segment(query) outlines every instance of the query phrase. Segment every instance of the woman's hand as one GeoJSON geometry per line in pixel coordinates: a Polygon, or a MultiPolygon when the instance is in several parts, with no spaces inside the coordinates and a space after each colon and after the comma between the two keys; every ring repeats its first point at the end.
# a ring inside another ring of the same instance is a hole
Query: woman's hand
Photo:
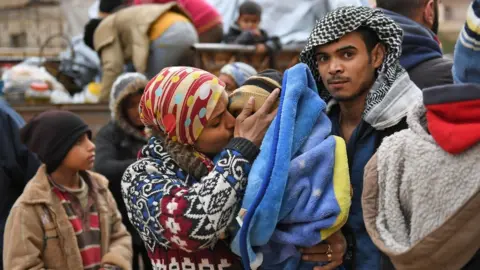
{"type": "Polygon", "coordinates": [[[272,109],[279,96],[280,90],[276,88],[268,97],[265,102],[259,110],[252,115],[253,110],[255,102],[254,98],[250,96],[250,98],[242,111],[236,119],[236,121],[234,133],[234,137],[241,137],[249,140],[257,146],[260,147],[266,132],[271,123],[275,117],[277,113],[277,109],[272,111],[272,109]]]}
{"type": "Polygon", "coordinates": [[[318,266],[313,269],[316,270],[331,270],[335,269],[343,263],[343,257],[346,251],[347,243],[345,238],[340,230],[335,233],[325,240],[326,243],[319,244],[313,247],[309,248],[303,248],[299,250],[302,254],[302,258],[304,261],[315,262],[326,262],[329,263],[323,266],[318,266]]]}

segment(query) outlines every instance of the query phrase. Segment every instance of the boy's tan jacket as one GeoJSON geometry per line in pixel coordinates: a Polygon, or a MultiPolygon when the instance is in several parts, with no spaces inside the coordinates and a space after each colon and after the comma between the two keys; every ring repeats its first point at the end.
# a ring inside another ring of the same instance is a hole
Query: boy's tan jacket
{"type": "MultiPolygon", "coordinates": [[[[17,201],[9,214],[5,230],[3,257],[5,270],[44,269],[55,269],[84,270],[83,265],[74,230],[60,201],[52,191],[47,177],[45,165],[41,165],[35,176],[27,185],[23,193],[17,201]]],[[[97,191],[97,208],[99,216],[101,235],[102,264],[116,265],[124,269],[131,269],[132,252],[131,243],[131,237],[122,223],[122,219],[115,202],[108,188],[108,180],[100,174],[89,172],[93,188],[97,191]]]]}

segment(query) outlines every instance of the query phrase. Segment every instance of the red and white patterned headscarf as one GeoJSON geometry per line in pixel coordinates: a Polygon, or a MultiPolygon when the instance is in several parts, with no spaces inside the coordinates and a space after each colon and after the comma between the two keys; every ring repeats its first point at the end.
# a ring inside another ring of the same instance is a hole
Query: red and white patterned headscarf
{"type": "Polygon", "coordinates": [[[208,121],[220,98],[223,96],[228,97],[225,88],[225,84],[212,74],[206,71],[190,67],[171,67],[165,68],[150,81],[146,87],[139,106],[141,120],[148,127],[162,131],[173,141],[183,144],[193,145],[200,135],[208,121]]]}

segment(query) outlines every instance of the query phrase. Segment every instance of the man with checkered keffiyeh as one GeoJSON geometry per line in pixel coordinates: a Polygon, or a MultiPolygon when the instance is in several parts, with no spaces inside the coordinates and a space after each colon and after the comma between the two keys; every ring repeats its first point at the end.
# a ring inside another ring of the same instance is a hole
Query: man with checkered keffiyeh
{"type": "MultiPolygon", "coordinates": [[[[421,92],[411,80],[406,72],[399,64],[403,34],[400,28],[380,11],[365,7],[344,7],[327,14],[316,26],[310,36],[307,44],[300,56],[301,61],[308,64],[316,80],[321,95],[328,103],[327,111],[332,123],[332,133],[346,139],[353,195],[349,219],[343,231],[348,243],[344,264],[347,269],[372,270],[379,269],[385,259],[374,245],[365,228],[361,203],[363,184],[363,173],[365,165],[376,151],[384,137],[407,127],[406,116],[410,104],[421,96],[421,92]]],[[[332,263],[336,263],[337,254],[334,254],[332,263]]]]}

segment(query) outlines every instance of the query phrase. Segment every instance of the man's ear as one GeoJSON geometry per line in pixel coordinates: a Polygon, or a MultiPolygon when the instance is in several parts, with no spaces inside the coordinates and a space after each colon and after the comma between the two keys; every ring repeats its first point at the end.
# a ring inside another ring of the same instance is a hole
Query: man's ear
{"type": "Polygon", "coordinates": [[[435,4],[434,0],[428,0],[423,10],[422,15],[422,20],[423,20],[425,25],[427,25],[429,29],[432,28],[433,25],[435,20],[435,4]]]}
{"type": "Polygon", "coordinates": [[[373,49],[371,53],[372,58],[371,56],[373,66],[375,69],[379,68],[382,64],[386,55],[386,50],[385,46],[381,43],[378,43],[373,49]]]}

